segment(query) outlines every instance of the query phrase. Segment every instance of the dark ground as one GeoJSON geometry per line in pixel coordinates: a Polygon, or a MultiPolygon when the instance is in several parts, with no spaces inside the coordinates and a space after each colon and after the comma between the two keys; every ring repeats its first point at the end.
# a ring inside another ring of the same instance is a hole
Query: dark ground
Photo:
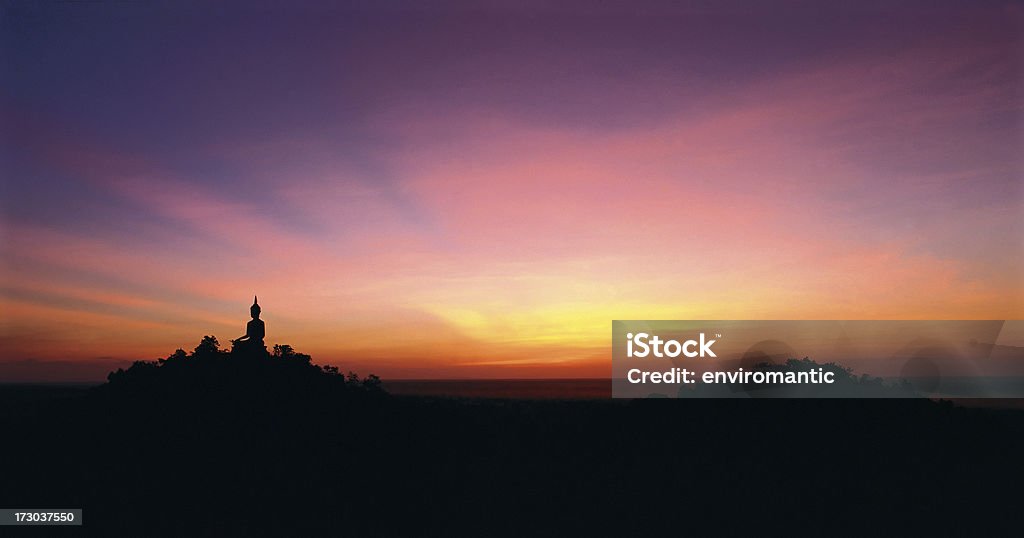
{"type": "Polygon", "coordinates": [[[768,535],[1021,535],[1024,413],[1018,410],[971,409],[923,400],[653,400],[619,401],[496,400],[249,392],[170,397],[156,394],[119,394],[82,388],[6,387],[0,390],[1,463],[0,508],[84,508],[83,527],[4,528],[4,535],[175,536],[375,536],[532,535],[553,536],[682,534],[768,535]]]}

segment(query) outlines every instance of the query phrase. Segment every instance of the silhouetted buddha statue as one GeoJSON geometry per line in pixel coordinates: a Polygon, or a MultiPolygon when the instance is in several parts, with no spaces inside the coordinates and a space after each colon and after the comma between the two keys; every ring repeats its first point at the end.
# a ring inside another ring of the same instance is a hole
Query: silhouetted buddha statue
{"type": "Polygon", "coordinates": [[[265,349],[264,339],[265,335],[265,324],[259,317],[261,310],[255,295],[254,302],[250,308],[250,312],[252,319],[246,324],[246,334],[233,341],[235,345],[248,347],[255,349],[265,349]]]}

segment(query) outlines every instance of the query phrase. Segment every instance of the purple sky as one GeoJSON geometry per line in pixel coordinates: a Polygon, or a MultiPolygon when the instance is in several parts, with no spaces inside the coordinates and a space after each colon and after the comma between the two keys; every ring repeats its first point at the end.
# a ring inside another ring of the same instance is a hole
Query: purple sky
{"type": "Polygon", "coordinates": [[[122,359],[164,355],[212,331],[224,341],[240,333],[253,292],[263,297],[270,342],[287,342],[320,358],[343,358],[385,374],[423,376],[593,375],[604,371],[610,319],[877,318],[1008,318],[1024,311],[1022,82],[1024,10],[1013,2],[832,3],[810,2],[470,2],[427,8],[420,3],[168,3],[16,2],[3,5],[0,101],[4,138],[0,190],[0,337],[5,361],[122,359]]]}

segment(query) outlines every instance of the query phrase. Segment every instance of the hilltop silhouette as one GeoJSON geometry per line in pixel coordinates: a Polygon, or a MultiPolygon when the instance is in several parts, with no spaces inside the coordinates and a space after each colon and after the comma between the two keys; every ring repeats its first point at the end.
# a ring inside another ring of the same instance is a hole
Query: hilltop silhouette
{"type": "Polygon", "coordinates": [[[184,394],[213,396],[227,391],[240,392],[295,391],[306,395],[326,391],[383,393],[381,379],[372,374],[361,380],[353,371],[345,375],[335,366],[314,364],[310,355],[297,352],[288,344],[275,344],[271,353],[265,347],[235,342],[231,350],[222,350],[216,336],[206,335],[190,354],[180,348],[167,357],[153,361],[136,361],[127,369],[119,369],[109,374],[107,385],[101,386],[102,390],[118,392],[139,392],[176,396],[184,394]]]}
{"type": "Polygon", "coordinates": [[[295,351],[291,345],[277,343],[269,353],[264,342],[266,332],[264,323],[259,317],[261,309],[255,296],[250,311],[252,319],[248,322],[245,335],[231,341],[231,350],[222,350],[218,338],[207,334],[190,353],[180,348],[167,357],[152,361],[136,361],[127,369],[120,369],[108,375],[108,383],[97,390],[107,393],[167,398],[205,398],[210,399],[237,398],[249,394],[286,396],[292,392],[294,397],[329,396],[383,393],[381,379],[372,374],[361,380],[353,371],[345,375],[335,366],[314,364],[310,355],[295,351]]]}

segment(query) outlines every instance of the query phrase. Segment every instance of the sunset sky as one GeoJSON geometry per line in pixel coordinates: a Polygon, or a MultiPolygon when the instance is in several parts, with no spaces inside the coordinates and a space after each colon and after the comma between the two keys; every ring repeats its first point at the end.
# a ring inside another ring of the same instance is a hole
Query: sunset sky
{"type": "Polygon", "coordinates": [[[1018,319],[1024,311],[1024,15],[1020,2],[971,2],[827,7],[817,2],[522,2],[454,2],[428,9],[419,3],[363,2],[345,8],[295,3],[5,3],[0,16],[0,175],[0,380],[100,378],[118,360],[159,358],[214,333],[224,344],[243,333],[253,295],[259,294],[269,343],[288,343],[319,361],[389,378],[598,377],[609,373],[612,319],[1018,319]]]}

